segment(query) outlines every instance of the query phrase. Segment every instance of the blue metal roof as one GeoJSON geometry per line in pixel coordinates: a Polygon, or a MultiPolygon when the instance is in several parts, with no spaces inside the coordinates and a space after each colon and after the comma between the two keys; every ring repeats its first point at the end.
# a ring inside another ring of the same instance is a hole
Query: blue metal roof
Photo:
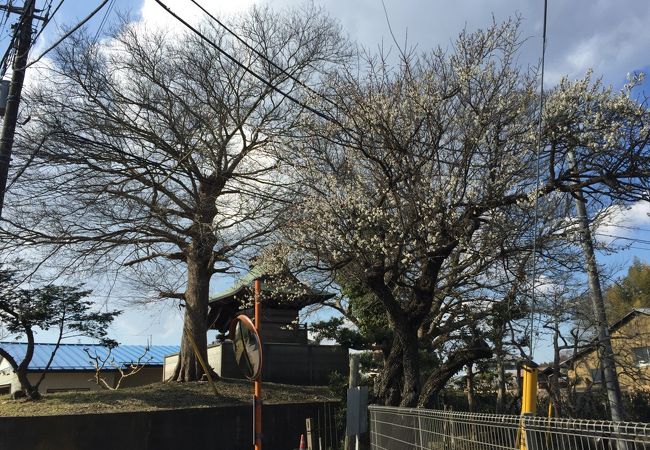
{"type": "MultiPolygon", "coordinates": [[[[114,359],[115,365],[123,367],[135,362],[146,352],[140,363],[149,366],[162,366],[166,355],[179,352],[179,346],[151,346],[148,350],[142,345],[120,345],[112,350],[111,355],[104,369],[109,370],[114,367],[110,360],[114,359]]],[[[96,344],[66,344],[62,343],[56,352],[54,359],[49,370],[95,370],[94,366],[84,349],[88,349],[91,355],[97,355],[103,359],[109,351],[106,347],[96,344]]],[[[28,370],[42,370],[46,367],[56,344],[43,343],[36,343],[34,347],[34,354],[28,370]]],[[[24,358],[27,347],[27,343],[0,342],[0,347],[14,357],[18,363],[24,358]]]]}

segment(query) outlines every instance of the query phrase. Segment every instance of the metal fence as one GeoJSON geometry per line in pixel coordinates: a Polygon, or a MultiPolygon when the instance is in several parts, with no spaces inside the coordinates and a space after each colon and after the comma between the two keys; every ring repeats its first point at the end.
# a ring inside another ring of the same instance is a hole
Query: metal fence
{"type": "Polygon", "coordinates": [[[415,449],[438,450],[495,450],[500,449],[535,450],[650,450],[650,424],[640,423],[516,416],[510,415],[480,414],[419,409],[375,406],[369,406],[371,450],[407,450],[415,449]]]}

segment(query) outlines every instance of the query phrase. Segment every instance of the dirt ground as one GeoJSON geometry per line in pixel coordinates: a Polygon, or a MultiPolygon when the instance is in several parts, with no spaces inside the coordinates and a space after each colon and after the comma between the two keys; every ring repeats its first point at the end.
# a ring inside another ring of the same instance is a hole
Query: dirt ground
{"type": "MultiPolygon", "coordinates": [[[[195,408],[244,404],[252,402],[252,383],[247,381],[222,379],[216,382],[218,396],[214,394],[208,383],[203,382],[197,383],[159,383],[133,388],[126,388],[115,391],[74,392],[47,394],[40,401],[12,400],[10,396],[0,396],[0,416],[29,416],[140,411],[166,409],[195,408]]],[[[287,385],[271,383],[264,383],[262,393],[263,401],[268,404],[276,403],[322,401],[336,399],[328,387],[287,385]]]]}

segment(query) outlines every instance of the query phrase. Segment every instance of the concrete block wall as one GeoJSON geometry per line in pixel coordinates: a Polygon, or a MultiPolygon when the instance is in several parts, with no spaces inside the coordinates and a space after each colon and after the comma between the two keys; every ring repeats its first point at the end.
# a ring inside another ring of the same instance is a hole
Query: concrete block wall
{"type": "MultiPolygon", "coordinates": [[[[263,344],[263,356],[262,379],[271,382],[301,385],[328,385],[331,372],[338,372],[346,376],[349,370],[348,355],[348,350],[338,346],[277,343],[263,344]]],[[[222,344],[213,345],[208,348],[208,363],[222,378],[243,378],[235,362],[233,347],[229,340],[222,344]]],[[[171,376],[177,359],[177,355],[172,355],[165,358],[165,380],[171,376]]]]}

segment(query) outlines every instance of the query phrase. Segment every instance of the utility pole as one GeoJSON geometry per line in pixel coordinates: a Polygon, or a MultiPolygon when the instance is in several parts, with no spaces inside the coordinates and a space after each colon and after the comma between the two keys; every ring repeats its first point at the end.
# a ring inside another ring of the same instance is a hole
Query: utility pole
{"type": "Polygon", "coordinates": [[[22,90],[32,37],[32,23],[34,16],[36,0],[25,0],[23,8],[16,8],[9,5],[0,5],[0,10],[6,10],[12,13],[20,13],[20,18],[15,33],[15,52],[12,66],[13,70],[11,83],[9,89],[4,119],[0,136],[0,218],[2,213],[13,144],[22,90]]]}
{"type": "MultiPolygon", "coordinates": [[[[578,189],[574,194],[578,219],[578,226],[581,244],[585,257],[585,261],[591,300],[598,334],[598,353],[603,372],[603,376],[610,408],[611,417],[613,421],[623,421],[625,416],[621,391],[616,370],[616,365],[613,352],[599,275],[594,249],[585,200],[582,190],[578,189]]],[[[574,171],[579,174],[574,150],[570,149],[568,153],[569,161],[574,171]]]]}

